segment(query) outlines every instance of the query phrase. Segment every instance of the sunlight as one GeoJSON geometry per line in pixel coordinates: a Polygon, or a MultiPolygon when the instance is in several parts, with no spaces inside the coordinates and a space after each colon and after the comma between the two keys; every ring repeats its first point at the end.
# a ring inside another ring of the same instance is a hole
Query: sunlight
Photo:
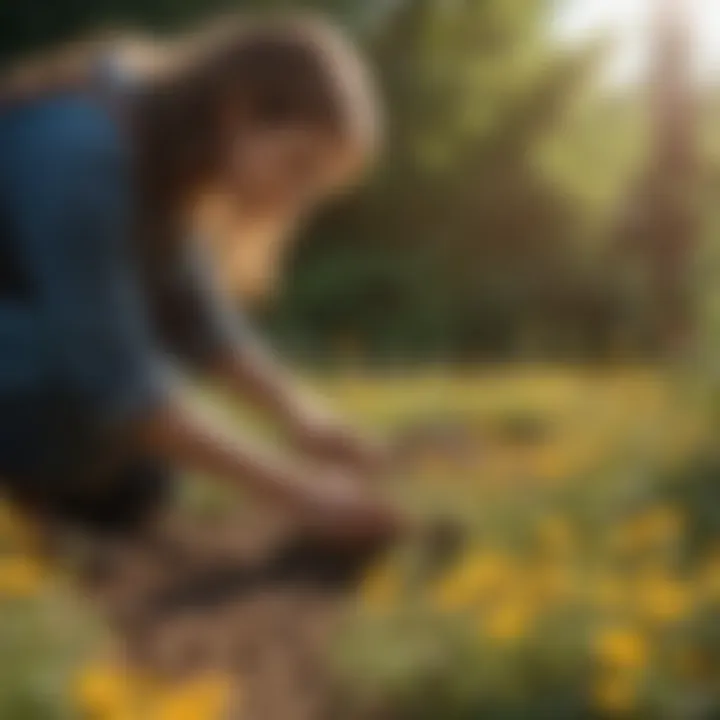
{"type": "MultiPolygon", "coordinates": [[[[608,66],[606,76],[611,84],[631,84],[641,80],[647,71],[649,58],[649,39],[653,8],[658,0],[563,0],[554,23],[555,35],[572,42],[579,41],[608,32],[615,41],[615,49],[608,66]]],[[[677,0],[685,5],[692,31],[694,54],[693,62],[695,74],[698,80],[704,83],[716,83],[720,78],[720,4],[715,0],[677,0]]]]}

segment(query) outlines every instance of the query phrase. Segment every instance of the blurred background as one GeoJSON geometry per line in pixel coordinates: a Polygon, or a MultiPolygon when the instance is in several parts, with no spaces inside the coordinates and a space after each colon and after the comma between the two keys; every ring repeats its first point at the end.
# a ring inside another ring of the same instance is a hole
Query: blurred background
{"type": "MultiPolygon", "coordinates": [[[[248,303],[275,340],[356,420],[398,442],[404,461],[398,497],[409,505],[452,513],[471,527],[473,540],[464,556],[442,576],[418,582],[411,557],[397,557],[370,574],[333,662],[363,720],[583,719],[597,717],[715,719],[720,712],[720,465],[716,447],[720,260],[720,128],[720,7],[715,0],[310,0],[287,3],[264,0],[4,0],[0,5],[0,57],[4,62],[81,34],[118,26],[163,31],[187,27],[223,9],[313,7],[337,19],[356,36],[379,77],[387,109],[388,139],[384,160],[367,186],[315,219],[285,262],[282,281],[262,303],[248,303]]],[[[101,637],[55,575],[20,551],[24,531],[10,517],[2,521],[5,551],[0,558],[0,594],[7,598],[0,622],[0,716],[12,720],[70,717],[141,719],[126,707],[141,685],[117,665],[91,662],[101,637]]],[[[302,702],[223,665],[208,682],[158,692],[149,720],[221,718],[218,702],[227,693],[278,698],[280,709],[231,717],[319,720],[325,714],[299,711],[302,702]]],[[[197,492],[188,500],[193,513],[214,519],[226,503],[197,492]]],[[[241,625],[228,618],[206,638],[242,635],[241,625]]]]}
{"type": "MultiPolygon", "coordinates": [[[[492,0],[432,2],[393,0],[309,0],[284,5],[311,6],[335,16],[357,36],[380,76],[390,124],[388,150],[383,166],[368,188],[318,220],[290,259],[289,283],[275,299],[266,319],[288,348],[315,358],[359,353],[366,360],[426,361],[441,358],[456,361],[538,359],[588,360],[649,357],[679,343],[690,328],[697,284],[690,280],[700,246],[711,232],[717,147],[713,119],[720,62],[718,14],[711,0],[612,0],[492,0]]],[[[274,1],[104,0],[98,1],[4,2],[0,14],[2,60],[99,29],[122,27],[164,30],[187,26],[222,9],[283,7],[274,1]]]]}

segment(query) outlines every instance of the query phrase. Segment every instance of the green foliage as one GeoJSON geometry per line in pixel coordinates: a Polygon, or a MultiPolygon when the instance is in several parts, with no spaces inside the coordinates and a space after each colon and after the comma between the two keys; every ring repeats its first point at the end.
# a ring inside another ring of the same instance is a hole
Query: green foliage
{"type": "Polygon", "coordinates": [[[342,210],[322,219],[296,258],[297,282],[289,289],[281,312],[285,322],[326,352],[343,334],[360,335],[360,344],[370,355],[386,355],[388,348],[406,357],[450,356],[456,358],[523,355],[532,352],[594,353],[610,346],[619,311],[620,281],[613,273],[600,273],[593,262],[604,247],[614,203],[631,174],[642,151],[626,152],[634,137],[634,113],[608,106],[584,90],[600,55],[595,47],[578,54],[557,53],[543,33],[546,8],[528,0],[436,3],[413,0],[404,3],[365,39],[389,105],[387,158],[370,189],[342,210]],[[332,303],[333,322],[320,328],[315,323],[317,305],[332,303]],[[318,275],[336,277],[332,295],[318,292],[318,275]],[[587,173],[588,151],[604,158],[587,173]],[[383,281],[368,266],[377,268],[384,262],[383,281]],[[357,272],[369,280],[359,289],[357,272]],[[586,330],[592,314],[594,339],[586,330]]]}

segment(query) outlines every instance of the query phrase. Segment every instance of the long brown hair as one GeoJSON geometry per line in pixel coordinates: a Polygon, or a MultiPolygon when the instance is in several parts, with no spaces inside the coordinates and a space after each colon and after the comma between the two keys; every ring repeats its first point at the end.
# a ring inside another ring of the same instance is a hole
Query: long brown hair
{"type": "Polygon", "coordinates": [[[135,122],[138,184],[141,217],[140,242],[156,244],[160,259],[164,240],[172,242],[180,219],[176,216],[198,188],[215,171],[226,149],[217,129],[222,111],[231,107],[240,127],[279,124],[319,127],[371,157],[378,145],[380,127],[374,90],[364,64],[352,43],[332,24],[315,15],[297,14],[283,15],[251,14],[225,16],[198,31],[167,40],[126,34],[96,38],[20,63],[0,77],[0,104],[13,103],[75,87],[90,87],[104,58],[111,58],[134,79],[139,89],[135,122]]]}

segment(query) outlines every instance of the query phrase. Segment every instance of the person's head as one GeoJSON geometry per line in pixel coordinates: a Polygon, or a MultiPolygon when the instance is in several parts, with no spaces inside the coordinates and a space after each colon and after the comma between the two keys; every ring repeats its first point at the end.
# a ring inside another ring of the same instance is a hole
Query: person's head
{"type": "Polygon", "coordinates": [[[157,134],[182,146],[173,150],[177,162],[187,162],[177,175],[188,178],[193,193],[221,195],[235,202],[244,217],[264,220],[302,214],[328,196],[357,179],[377,151],[379,140],[378,109],[373,87],[360,56],[351,43],[337,28],[313,16],[261,16],[229,21],[226,27],[214,28],[186,44],[184,59],[155,89],[165,110],[156,124],[157,134]]]}
{"type": "Polygon", "coordinates": [[[379,151],[381,131],[380,113],[374,86],[358,51],[338,28],[312,15],[269,15],[232,17],[170,46],[166,66],[148,86],[145,107],[147,153],[143,174],[168,205],[185,209],[210,208],[206,237],[220,247],[221,261],[229,284],[253,296],[264,296],[274,285],[285,243],[299,221],[332,195],[357,181],[379,151]]]}

